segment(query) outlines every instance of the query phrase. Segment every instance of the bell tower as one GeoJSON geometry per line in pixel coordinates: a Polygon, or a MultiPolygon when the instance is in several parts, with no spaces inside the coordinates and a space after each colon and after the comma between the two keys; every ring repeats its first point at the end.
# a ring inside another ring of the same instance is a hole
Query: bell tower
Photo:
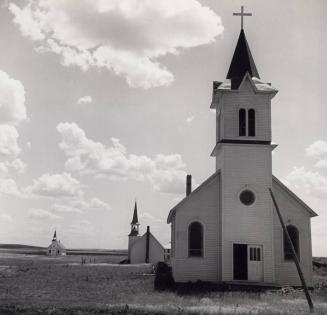
{"type": "Polygon", "coordinates": [[[274,282],[273,211],[268,189],[272,187],[272,171],[271,152],[277,146],[271,143],[271,99],[276,95],[277,91],[271,84],[261,80],[247,41],[243,27],[243,17],[252,14],[244,13],[242,6],[242,12],[233,15],[240,15],[242,19],[242,27],[226,78],[223,82],[214,82],[211,108],[216,109],[216,145],[212,153],[216,160],[216,170],[221,173],[220,193],[222,197],[220,209],[220,267],[221,281],[243,280],[256,281],[274,282]],[[252,261],[254,251],[259,261],[252,261]]]}
{"type": "Polygon", "coordinates": [[[128,236],[128,259],[130,259],[130,249],[132,245],[135,241],[136,240],[141,237],[139,234],[139,226],[140,224],[138,220],[137,206],[137,202],[135,201],[133,216],[131,223],[131,230],[128,236]]]}

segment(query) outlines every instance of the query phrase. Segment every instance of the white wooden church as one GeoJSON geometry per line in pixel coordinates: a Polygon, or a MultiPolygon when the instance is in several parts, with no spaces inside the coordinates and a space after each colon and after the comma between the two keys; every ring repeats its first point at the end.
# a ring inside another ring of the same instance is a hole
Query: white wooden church
{"type": "Polygon", "coordinates": [[[149,263],[156,264],[157,262],[167,260],[167,250],[162,245],[155,237],[150,231],[150,226],[147,226],[147,231],[142,235],[139,234],[139,228],[140,224],[138,219],[137,204],[135,201],[132,221],[131,222],[131,230],[128,236],[128,262],[131,264],[149,263]]]}
{"type": "Polygon", "coordinates": [[[226,78],[223,82],[213,82],[212,108],[216,110],[216,144],[211,154],[216,160],[216,172],[193,191],[191,191],[191,177],[188,175],[187,196],[169,212],[167,222],[171,224],[171,262],[174,280],[178,282],[184,282],[200,280],[214,282],[234,282],[244,281],[265,284],[289,285],[296,286],[301,284],[292,256],[292,252],[287,242],[270,196],[269,187],[273,191],[300,263],[307,285],[312,286],[312,259],[310,218],[318,215],[272,174],[272,151],[278,146],[272,143],[271,134],[271,101],[278,91],[270,84],[260,78],[242,27],[226,78]]]}
{"type": "Polygon", "coordinates": [[[51,256],[63,256],[67,254],[66,248],[64,246],[57,238],[57,234],[55,229],[51,244],[48,247],[46,251],[46,255],[51,256]]]}

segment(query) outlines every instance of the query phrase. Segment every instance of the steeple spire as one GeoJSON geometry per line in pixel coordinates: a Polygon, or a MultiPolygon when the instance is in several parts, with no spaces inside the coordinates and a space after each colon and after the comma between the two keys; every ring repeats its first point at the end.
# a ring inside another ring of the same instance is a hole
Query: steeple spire
{"type": "Polygon", "coordinates": [[[131,222],[131,231],[129,235],[130,236],[138,236],[139,234],[139,225],[140,225],[138,221],[137,206],[137,202],[135,201],[134,211],[133,214],[133,218],[131,222]]]}
{"type": "Polygon", "coordinates": [[[137,206],[137,203],[135,200],[135,203],[133,217],[131,224],[136,224],[140,223],[138,221],[137,206]]]}
{"type": "Polygon", "coordinates": [[[56,231],[55,229],[53,237],[53,241],[56,241],[57,237],[56,236],[56,231]]]}
{"type": "Polygon", "coordinates": [[[252,77],[260,78],[253,58],[243,29],[241,30],[238,40],[229,69],[227,76],[227,79],[231,79],[231,88],[236,90],[247,72],[252,77]]]}

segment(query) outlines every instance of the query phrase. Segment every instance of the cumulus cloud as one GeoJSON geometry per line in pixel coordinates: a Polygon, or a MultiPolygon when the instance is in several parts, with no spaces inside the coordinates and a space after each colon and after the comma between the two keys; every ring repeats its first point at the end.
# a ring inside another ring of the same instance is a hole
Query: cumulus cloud
{"type": "Polygon", "coordinates": [[[18,196],[22,197],[23,195],[19,188],[18,187],[16,181],[9,176],[12,171],[18,174],[20,174],[24,173],[27,166],[26,165],[23,161],[17,158],[18,159],[16,159],[12,161],[8,161],[0,162],[0,193],[9,195],[18,196]]]}
{"type": "Polygon", "coordinates": [[[47,210],[35,208],[30,208],[28,211],[28,217],[32,219],[41,220],[55,220],[62,219],[62,217],[55,214],[47,210]]]}
{"type": "Polygon", "coordinates": [[[295,188],[297,191],[304,192],[305,194],[314,196],[318,198],[327,198],[327,178],[323,176],[317,172],[308,171],[303,167],[294,167],[291,173],[286,177],[286,181],[288,182],[290,186],[295,188]]]}
{"type": "Polygon", "coordinates": [[[0,179],[0,193],[10,195],[17,196],[21,196],[21,192],[18,187],[16,181],[11,178],[7,178],[3,179],[0,179]]]}
{"type": "Polygon", "coordinates": [[[82,195],[82,191],[80,182],[76,179],[71,176],[71,174],[65,172],[60,174],[50,174],[46,173],[42,175],[38,178],[33,180],[33,184],[25,188],[25,192],[29,194],[48,197],[78,197],[82,195]]]}
{"type": "Polygon", "coordinates": [[[80,97],[77,101],[77,104],[85,104],[92,103],[93,100],[91,96],[82,96],[84,97],[80,97]]]}
{"type": "Polygon", "coordinates": [[[5,125],[0,125],[0,154],[4,157],[17,156],[21,151],[21,150],[18,144],[18,139],[19,135],[16,128],[14,126],[3,124],[5,125]]]}
{"type": "Polygon", "coordinates": [[[113,0],[109,1],[97,0],[68,1],[64,0],[29,0],[25,6],[20,7],[13,3],[9,4],[9,9],[14,16],[13,20],[23,35],[39,43],[37,52],[52,52],[61,56],[61,63],[66,66],[77,66],[85,71],[92,67],[105,68],[120,76],[124,77],[130,87],[137,87],[148,88],[170,84],[174,78],[173,74],[160,63],[158,58],[170,54],[177,54],[183,49],[195,47],[213,42],[218,35],[222,34],[223,30],[221,19],[213,11],[196,0],[113,0]]]}
{"type": "Polygon", "coordinates": [[[9,77],[9,75],[3,71],[0,70],[0,124],[16,125],[23,121],[27,118],[26,114],[25,99],[25,92],[24,87],[20,81],[9,77]]]}
{"type": "Polygon", "coordinates": [[[313,143],[307,148],[306,149],[306,154],[309,156],[313,157],[318,158],[318,162],[314,165],[319,168],[327,168],[327,143],[326,141],[318,140],[313,143]]]}
{"type": "Polygon", "coordinates": [[[16,157],[21,153],[21,149],[18,143],[19,134],[17,130],[18,125],[27,118],[26,114],[25,99],[25,91],[24,87],[20,81],[12,78],[8,74],[1,70],[0,71],[0,160],[1,158],[0,167],[0,193],[12,195],[20,195],[20,192],[15,181],[9,177],[12,171],[20,174],[24,173],[27,166],[22,160],[16,157]]]}
{"type": "Polygon", "coordinates": [[[10,170],[13,170],[19,174],[20,174],[24,173],[27,166],[23,161],[19,159],[16,159],[12,161],[8,161],[0,162],[0,179],[3,179],[7,177],[9,173],[10,170]]]}
{"type": "Polygon", "coordinates": [[[185,188],[186,166],[179,154],[174,154],[166,155],[158,153],[154,159],[143,155],[128,154],[125,146],[120,143],[119,139],[112,138],[112,146],[106,146],[100,142],[96,142],[88,138],[83,130],[75,123],[61,123],[56,127],[61,137],[60,147],[68,158],[65,164],[67,170],[73,172],[77,172],[81,174],[92,174],[96,176],[106,176],[111,179],[120,180],[132,179],[140,181],[147,181],[151,183],[154,190],[167,193],[179,194],[184,192],[185,188]]]}

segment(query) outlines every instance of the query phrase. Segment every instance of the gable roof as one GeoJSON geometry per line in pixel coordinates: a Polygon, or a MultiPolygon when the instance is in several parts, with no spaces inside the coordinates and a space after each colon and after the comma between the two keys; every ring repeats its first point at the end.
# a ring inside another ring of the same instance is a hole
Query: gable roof
{"type": "Polygon", "coordinates": [[[65,246],[59,241],[55,240],[54,239],[50,245],[49,245],[47,249],[49,249],[54,246],[57,248],[59,248],[63,250],[66,250],[65,246]]]}
{"type": "Polygon", "coordinates": [[[233,56],[226,79],[231,79],[231,89],[237,89],[239,86],[246,73],[249,73],[251,77],[261,78],[260,77],[258,72],[253,58],[243,29],[241,30],[235,50],[233,56]]]}
{"type": "Polygon", "coordinates": [[[303,201],[294,193],[279,180],[273,174],[273,182],[277,184],[280,189],[286,193],[298,203],[307,211],[311,218],[319,215],[313,210],[303,201]]]}
{"type": "Polygon", "coordinates": [[[214,179],[220,174],[220,170],[218,170],[212,175],[208,178],[200,185],[187,196],[183,198],[180,202],[171,209],[168,215],[167,219],[167,223],[170,223],[177,210],[190,198],[195,194],[201,190],[206,186],[211,183],[213,179],[214,179]]]}
{"type": "MultiPolygon", "coordinates": [[[[146,237],[147,232],[146,232],[135,241],[131,244],[131,248],[137,243],[139,242],[146,237]]],[[[150,236],[150,238],[152,237],[157,244],[164,250],[164,247],[151,232],[149,232],[150,236]]]]}

